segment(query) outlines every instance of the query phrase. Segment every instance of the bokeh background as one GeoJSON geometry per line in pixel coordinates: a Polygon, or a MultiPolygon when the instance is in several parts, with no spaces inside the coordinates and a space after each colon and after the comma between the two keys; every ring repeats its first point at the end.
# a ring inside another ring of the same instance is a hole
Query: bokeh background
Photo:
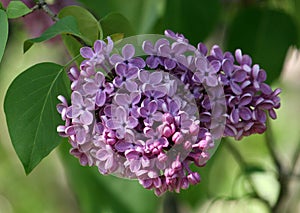
{"type": "MultiPolygon", "coordinates": [[[[58,39],[36,45],[23,55],[23,41],[41,32],[45,24],[52,24],[48,16],[44,22],[35,22],[31,20],[42,20],[43,12],[37,16],[21,18],[10,22],[10,33],[6,51],[0,66],[0,213],[39,213],[66,212],[79,213],[126,212],[130,213],[175,212],[270,212],[265,204],[259,200],[251,197],[251,189],[246,178],[251,177],[260,195],[273,205],[277,200],[279,189],[275,167],[265,142],[265,135],[255,135],[239,141],[222,141],[216,153],[204,168],[199,169],[202,179],[201,183],[177,194],[170,193],[158,198],[150,191],[143,189],[136,181],[120,179],[112,176],[103,176],[98,173],[97,168],[82,168],[76,159],[68,154],[69,144],[65,141],[38,165],[30,175],[26,176],[9,139],[3,105],[5,94],[9,85],[16,76],[27,68],[39,62],[50,61],[62,64],[66,63],[70,58],[58,39]],[[241,171],[241,160],[233,152],[233,148],[238,150],[246,163],[246,167],[241,171]],[[225,143],[231,143],[229,147],[225,143]]],[[[300,44],[300,1],[296,0],[159,0],[105,0],[55,1],[45,1],[57,9],[68,4],[76,4],[85,7],[100,19],[112,12],[120,12],[129,22],[132,27],[121,30],[128,30],[128,34],[155,33],[162,34],[165,28],[182,33],[195,45],[201,41],[210,47],[214,44],[218,44],[225,50],[232,51],[240,47],[243,52],[252,55],[254,63],[258,63],[268,72],[268,81],[274,87],[282,88],[282,106],[278,111],[278,119],[270,123],[269,130],[274,136],[273,144],[279,155],[281,163],[287,168],[291,167],[300,139],[300,54],[297,49],[300,44]]],[[[286,212],[300,212],[300,174],[300,162],[298,162],[295,177],[291,179],[286,197],[286,212]]],[[[5,6],[8,1],[1,0],[5,6]]]]}

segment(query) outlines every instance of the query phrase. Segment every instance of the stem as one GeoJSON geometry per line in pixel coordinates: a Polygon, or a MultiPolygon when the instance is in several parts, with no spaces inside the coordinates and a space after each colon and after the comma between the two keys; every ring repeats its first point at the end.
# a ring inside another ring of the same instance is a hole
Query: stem
{"type": "Polygon", "coordinates": [[[299,161],[300,163],[300,142],[299,140],[298,145],[295,152],[293,157],[291,170],[290,173],[292,176],[294,175],[296,171],[295,172],[296,168],[297,165],[299,161]]]}
{"type": "Polygon", "coordinates": [[[39,2],[37,2],[37,4],[40,10],[41,9],[45,11],[43,12],[45,12],[50,16],[52,20],[56,22],[57,21],[59,20],[57,16],[57,14],[56,14],[48,7],[47,3],[43,0],[39,0],[39,2]]]}
{"type": "MultiPolygon", "coordinates": [[[[55,22],[59,21],[59,19],[55,13],[49,8],[47,2],[46,4],[45,0],[38,0],[40,1],[36,2],[36,5],[32,8],[32,12],[38,9],[40,9],[42,10],[55,22]]],[[[89,46],[84,40],[74,35],[70,34],[67,35],[69,35],[75,39],[83,46],[89,46]]]]}
{"type": "Polygon", "coordinates": [[[285,170],[283,166],[281,165],[279,156],[276,151],[275,148],[275,142],[269,118],[267,120],[268,130],[265,135],[266,143],[268,149],[276,167],[278,174],[278,181],[280,185],[280,189],[279,193],[278,198],[275,204],[272,208],[272,212],[274,213],[278,213],[285,212],[286,204],[288,199],[289,193],[289,189],[288,189],[290,177],[289,173],[285,170]]]}
{"type": "Polygon", "coordinates": [[[168,192],[165,196],[164,200],[163,201],[163,213],[179,213],[178,202],[177,204],[176,198],[173,194],[169,193],[168,192]]]}
{"type": "Polygon", "coordinates": [[[283,169],[280,162],[280,158],[278,156],[274,147],[275,147],[275,143],[274,137],[272,131],[271,124],[268,117],[267,122],[268,129],[265,134],[265,139],[267,147],[273,160],[277,170],[279,174],[283,172],[283,169]]]}
{"type": "Polygon", "coordinates": [[[270,208],[271,208],[270,203],[264,198],[260,196],[250,175],[249,174],[244,172],[245,171],[247,167],[247,163],[242,156],[237,148],[233,145],[232,145],[230,141],[225,138],[224,138],[225,140],[223,144],[224,144],[227,149],[232,155],[235,159],[239,166],[241,171],[244,173],[247,180],[250,185],[251,189],[252,189],[254,198],[256,198],[260,200],[270,208]]]}
{"type": "Polygon", "coordinates": [[[78,59],[81,55],[79,54],[73,58],[64,65],[64,68],[66,68],[78,59]]]}

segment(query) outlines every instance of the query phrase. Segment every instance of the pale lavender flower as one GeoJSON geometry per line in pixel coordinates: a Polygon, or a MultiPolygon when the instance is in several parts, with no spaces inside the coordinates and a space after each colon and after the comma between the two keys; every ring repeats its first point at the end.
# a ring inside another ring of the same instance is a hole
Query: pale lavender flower
{"type": "Polygon", "coordinates": [[[125,134],[135,134],[131,131],[137,126],[138,122],[138,120],[134,117],[129,115],[128,111],[123,107],[119,106],[120,107],[117,107],[115,112],[114,113],[115,117],[114,117],[110,119],[105,122],[108,129],[116,130],[117,135],[117,139],[118,137],[120,139],[125,137],[125,134]]]}
{"type": "Polygon", "coordinates": [[[123,63],[117,63],[116,66],[115,71],[117,75],[114,79],[113,82],[115,86],[120,88],[121,86],[125,85],[126,89],[132,92],[137,90],[137,83],[133,80],[138,76],[138,72],[139,68],[135,66],[131,66],[127,64],[123,63]]]}
{"type": "Polygon", "coordinates": [[[194,82],[198,83],[203,84],[203,83],[210,87],[214,87],[218,85],[218,79],[216,75],[220,68],[220,64],[218,61],[214,61],[213,64],[209,64],[206,58],[196,58],[196,60],[195,61],[197,70],[196,71],[194,74],[193,78],[194,82]]]}
{"type": "Polygon", "coordinates": [[[105,77],[104,76],[101,72],[98,72],[94,75],[96,76],[92,79],[89,79],[83,86],[84,92],[87,94],[95,95],[96,93],[96,99],[95,104],[100,107],[104,105],[105,104],[107,95],[111,94],[113,92],[114,88],[112,83],[108,82],[105,81],[105,77]]]}
{"type": "Polygon", "coordinates": [[[74,91],[72,94],[71,98],[72,102],[71,110],[72,114],[72,118],[75,119],[79,118],[80,122],[85,125],[89,125],[92,123],[93,119],[93,115],[91,111],[95,110],[94,109],[93,99],[84,99],[82,95],[82,94],[78,93],[80,92],[74,91]]]}
{"type": "Polygon", "coordinates": [[[126,44],[122,49],[122,56],[121,56],[117,54],[113,54],[110,58],[110,63],[114,65],[118,63],[124,62],[125,63],[131,64],[139,68],[141,68],[145,67],[145,63],[143,59],[138,57],[134,57],[135,51],[135,49],[133,45],[131,44],[126,44]]]}

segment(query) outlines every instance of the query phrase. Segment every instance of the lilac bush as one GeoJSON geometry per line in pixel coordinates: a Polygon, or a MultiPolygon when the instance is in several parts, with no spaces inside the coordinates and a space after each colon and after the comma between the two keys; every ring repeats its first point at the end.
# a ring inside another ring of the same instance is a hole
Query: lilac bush
{"type": "Polygon", "coordinates": [[[58,126],[57,130],[62,137],[68,137],[72,148],[69,152],[79,159],[82,166],[97,166],[100,174],[113,174],[123,177],[137,179],[142,186],[147,189],[154,189],[155,195],[160,195],[168,191],[178,192],[200,182],[201,178],[199,172],[191,170],[191,164],[201,168],[207,163],[217,145],[217,140],[228,135],[238,140],[252,134],[265,132],[267,115],[275,120],[276,116],[275,109],[280,108],[279,89],[272,90],[265,82],[267,73],[256,64],[252,64],[251,56],[243,54],[240,49],[236,50],[234,55],[229,52],[224,52],[216,44],[209,52],[205,45],[201,43],[196,47],[191,46],[186,38],[182,35],[166,29],[165,38],[161,38],[154,42],[147,40],[142,43],[143,56],[135,56],[136,47],[130,43],[123,46],[120,55],[114,48],[114,43],[108,36],[107,43],[101,40],[96,41],[93,48],[87,47],[81,48],[81,56],[86,59],[81,63],[79,70],[71,68],[69,72],[72,92],[70,104],[65,97],[59,96],[60,103],[57,108],[65,125],[58,126]]]}

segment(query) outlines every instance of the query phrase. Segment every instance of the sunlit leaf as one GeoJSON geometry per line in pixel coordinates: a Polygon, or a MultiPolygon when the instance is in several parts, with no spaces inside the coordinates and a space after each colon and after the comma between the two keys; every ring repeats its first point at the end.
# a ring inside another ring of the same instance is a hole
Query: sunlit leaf
{"type": "Polygon", "coordinates": [[[12,19],[21,17],[33,11],[31,10],[33,9],[28,8],[23,2],[19,1],[10,1],[9,5],[7,7],[7,14],[8,18],[12,19]]]}
{"type": "MultiPolygon", "coordinates": [[[[108,36],[113,40],[111,41],[114,41],[115,42],[120,40],[124,38],[124,34],[122,33],[116,33],[108,36]]],[[[106,42],[107,42],[107,39],[103,40],[106,42]]]]}
{"type": "Polygon", "coordinates": [[[53,25],[50,27],[39,37],[27,40],[24,43],[24,48],[23,46],[24,52],[25,52],[29,50],[34,43],[42,42],[50,39],[58,35],[63,34],[70,34],[78,38],[79,38],[83,39],[82,35],[81,35],[75,18],[71,16],[67,16],[59,20],[53,25]]]}
{"type": "Polygon", "coordinates": [[[215,28],[220,16],[221,8],[220,1],[216,0],[206,1],[208,0],[189,0],[188,2],[185,0],[167,0],[166,3],[167,3],[165,8],[166,10],[164,14],[164,26],[172,31],[181,33],[185,35],[189,40],[194,45],[205,39],[209,35],[210,35],[215,28]]]}
{"type": "Polygon", "coordinates": [[[102,27],[104,33],[104,37],[108,36],[113,34],[120,33],[124,34],[124,37],[128,37],[133,35],[135,34],[133,29],[131,25],[127,19],[121,14],[117,13],[111,13],[100,20],[100,23],[102,27]]]}
{"type": "Polygon", "coordinates": [[[267,82],[270,83],[277,79],[281,73],[286,53],[289,47],[290,46],[297,43],[297,28],[292,18],[284,12],[275,10],[255,8],[251,8],[242,10],[236,15],[228,30],[227,41],[226,48],[233,52],[237,48],[241,48],[243,52],[252,56],[254,63],[258,63],[264,69],[265,69],[268,75],[267,82]]]}
{"type": "Polygon", "coordinates": [[[159,198],[156,197],[153,192],[143,188],[138,182],[137,180],[131,180],[119,178],[110,175],[106,176],[99,173],[97,167],[84,167],[80,165],[77,159],[69,154],[70,145],[66,142],[60,145],[61,156],[66,169],[67,176],[70,184],[75,193],[78,198],[80,208],[80,212],[89,213],[100,213],[104,212],[117,213],[121,212],[124,213],[149,213],[158,212],[158,208],[159,198]]]}
{"type": "Polygon", "coordinates": [[[58,102],[57,98],[58,94],[67,95],[66,75],[63,67],[57,64],[51,63],[40,63],[29,68],[18,76],[11,84],[7,92],[4,103],[4,108],[11,141],[18,156],[22,163],[26,173],[29,174],[38,163],[45,157],[59,144],[61,140],[56,131],[57,126],[61,123],[61,119],[56,109],[56,106],[58,102]]]}
{"type": "Polygon", "coordinates": [[[8,22],[6,12],[0,9],[0,40],[0,64],[4,53],[7,41],[8,35],[8,22]]]}

